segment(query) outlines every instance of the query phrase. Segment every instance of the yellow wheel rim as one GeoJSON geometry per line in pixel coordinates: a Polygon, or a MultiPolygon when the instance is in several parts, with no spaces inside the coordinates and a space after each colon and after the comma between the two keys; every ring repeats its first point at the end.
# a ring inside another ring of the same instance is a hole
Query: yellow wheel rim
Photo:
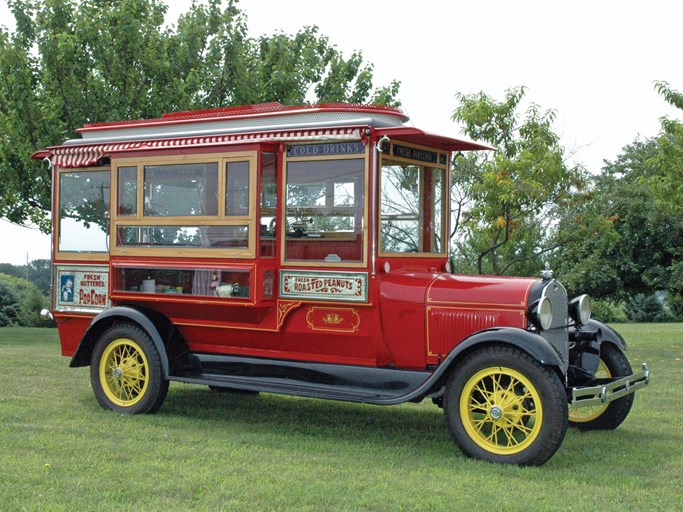
{"type": "Polygon", "coordinates": [[[141,347],[135,341],[123,338],[112,341],[106,348],[100,360],[99,369],[100,382],[105,395],[113,403],[118,406],[125,407],[133,406],[141,400],[145,394],[149,383],[148,367],[148,361],[141,347]]]}
{"type": "MultiPolygon", "coordinates": [[[[574,408],[569,408],[569,422],[584,423],[592,421],[601,416],[606,410],[609,404],[600,404],[602,405],[574,408]]],[[[595,375],[596,378],[611,378],[612,376],[608,368],[601,358],[599,365],[595,375]]]]}
{"type": "Polygon", "coordinates": [[[519,453],[528,448],[538,436],[542,426],[543,414],[540,396],[529,379],[515,370],[503,367],[482,369],[467,381],[460,399],[460,414],[466,431],[473,441],[479,446],[489,452],[501,455],[510,455],[519,453]]]}

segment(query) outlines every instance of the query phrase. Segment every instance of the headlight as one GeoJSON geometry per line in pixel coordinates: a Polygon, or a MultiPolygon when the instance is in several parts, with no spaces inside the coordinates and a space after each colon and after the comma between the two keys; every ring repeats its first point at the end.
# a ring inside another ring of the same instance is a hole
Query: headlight
{"type": "Polygon", "coordinates": [[[569,314],[576,324],[584,325],[591,319],[591,300],[589,296],[584,294],[576,298],[569,302],[568,307],[569,314]]]}
{"type": "Polygon", "coordinates": [[[553,306],[551,301],[548,297],[543,296],[538,303],[535,311],[535,315],[539,326],[544,330],[548,330],[552,326],[553,316],[553,306]]]}

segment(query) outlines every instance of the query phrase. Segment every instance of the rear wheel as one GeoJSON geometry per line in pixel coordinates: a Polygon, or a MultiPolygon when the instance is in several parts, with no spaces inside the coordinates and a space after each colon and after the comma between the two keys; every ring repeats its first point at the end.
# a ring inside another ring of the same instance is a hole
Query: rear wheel
{"type": "Polygon", "coordinates": [[[567,413],[566,396],[560,380],[554,371],[542,365],[525,353],[510,347],[493,346],[472,354],[456,367],[448,382],[444,399],[444,412],[450,432],[458,446],[468,456],[493,462],[526,465],[540,465],[549,459],[557,450],[563,441],[567,427],[567,413]]]}
{"type": "MultiPolygon", "coordinates": [[[[617,428],[627,417],[633,404],[634,394],[632,393],[610,403],[593,406],[569,409],[569,422],[571,426],[583,430],[609,430],[617,428]]],[[[617,347],[609,343],[603,343],[600,349],[600,363],[595,375],[596,378],[613,378],[627,376],[633,373],[629,362],[624,353],[617,347]]]]}
{"type": "Polygon", "coordinates": [[[98,402],[105,408],[130,414],[155,412],[162,404],[168,392],[168,381],[164,379],[160,356],[154,344],[146,332],[133,325],[124,324],[111,327],[101,335],[92,354],[91,365],[91,383],[98,402]]]}

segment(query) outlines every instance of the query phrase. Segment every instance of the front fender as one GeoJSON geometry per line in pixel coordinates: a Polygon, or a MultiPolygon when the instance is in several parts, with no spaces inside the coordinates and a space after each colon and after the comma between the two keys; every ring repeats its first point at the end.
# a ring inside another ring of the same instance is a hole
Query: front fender
{"type": "Polygon", "coordinates": [[[391,405],[413,400],[418,400],[443,388],[450,373],[457,365],[460,359],[473,350],[480,346],[485,346],[495,344],[511,345],[525,352],[544,365],[560,368],[561,362],[560,357],[548,342],[541,336],[518,328],[506,327],[501,327],[480,331],[468,337],[454,348],[430,377],[414,391],[407,395],[393,399],[381,402],[382,404],[391,405]]]}
{"type": "Polygon", "coordinates": [[[596,340],[599,346],[606,341],[611,343],[623,351],[627,351],[627,346],[626,342],[620,334],[604,323],[594,320],[589,320],[589,322],[578,331],[575,327],[571,328],[569,333],[570,341],[580,341],[585,339],[596,340]]]}
{"type": "Polygon", "coordinates": [[[541,336],[522,329],[509,327],[501,327],[481,331],[470,336],[456,346],[449,354],[445,360],[446,366],[465,352],[478,345],[496,343],[500,343],[512,345],[526,352],[542,364],[552,366],[561,366],[561,360],[558,354],[548,342],[541,336]]]}
{"type": "Polygon", "coordinates": [[[151,338],[160,356],[164,378],[169,377],[169,362],[164,343],[159,331],[151,319],[140,310],[125,306],[118,306],[106,310],[97,315],[92,321],[77,348],[70,362],[70,367],[80,367],[89,365],[94,347],[101,334],[115,323],[123,321],[130,321],[140,326],[151,338]]]}

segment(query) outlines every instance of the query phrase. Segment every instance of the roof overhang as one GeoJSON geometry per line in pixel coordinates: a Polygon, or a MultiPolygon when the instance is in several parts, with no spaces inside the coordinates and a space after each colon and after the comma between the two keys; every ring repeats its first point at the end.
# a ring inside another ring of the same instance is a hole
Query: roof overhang
{"type": "Polygon", "coordinates": [[[380,137],[385,135],[392,139],[424,146],[437,148],[446,151],[463,151],[486,150],[495,150],[495,148],[486,144],[476,142],[466,139],[458,139],[434,134],[412,127],[389,127],[376,129],[376,132],[380,137]]]}

